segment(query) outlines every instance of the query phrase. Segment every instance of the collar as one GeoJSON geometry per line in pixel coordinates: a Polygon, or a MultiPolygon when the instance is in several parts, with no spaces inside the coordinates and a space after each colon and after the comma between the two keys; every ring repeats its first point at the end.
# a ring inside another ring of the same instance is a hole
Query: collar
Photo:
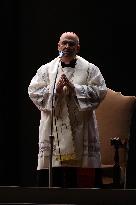
{"type": "Polygon", "coordinates": [[[73,59],[72,62],[71,60],[69,64],[64,64],[66,63],[61,61],[61,64],[62,68],[67,67],[75,68],[76,63],[77,59],[73,59]]]}

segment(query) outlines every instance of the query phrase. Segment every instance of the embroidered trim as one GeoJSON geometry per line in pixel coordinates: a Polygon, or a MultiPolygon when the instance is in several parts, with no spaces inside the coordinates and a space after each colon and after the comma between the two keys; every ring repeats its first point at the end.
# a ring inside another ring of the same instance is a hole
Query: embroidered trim
{"type": "Polygon", "coordinates": [[[76,159],[76,156],[74,152],[73,154],[69,154],[61,155],[61,159],[60,160],[60,155],[55,156],[57,161],[63,161],[76,159]]]}

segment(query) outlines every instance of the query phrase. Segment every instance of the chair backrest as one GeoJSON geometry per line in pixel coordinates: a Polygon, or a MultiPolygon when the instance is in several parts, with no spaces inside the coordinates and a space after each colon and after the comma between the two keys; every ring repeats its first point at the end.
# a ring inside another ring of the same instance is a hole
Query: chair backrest
{"type": "MultiPolygon", "coordinates": [[[[129,139],[131,119],[134,107],[136,104],[136,97],[134,96],[125,96],[120,93],[121,92],[116,92],[110,89],[108,89],[107,95],[100,105],[96,110],[96,116],[98,123],[98,127],[100,136],[101,150],[102,161],[102,165],[107,165],[114,164],[114,157],[115,151],[113,146],[111,146],[110,142],[111,138],[118,137],[120,137],[122,141],[129,139]]],[[[120,165],[125,166],[126,164],[126,150],[122,148],[119,149],[120,161],[120,165]]]]}

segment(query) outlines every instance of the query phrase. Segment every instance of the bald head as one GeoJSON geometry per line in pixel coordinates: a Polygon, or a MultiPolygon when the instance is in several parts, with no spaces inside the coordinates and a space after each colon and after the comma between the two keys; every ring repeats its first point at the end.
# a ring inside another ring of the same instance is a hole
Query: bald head
{"type": "Polygon", "coordinates": [[[63,41],[64,38],[70,39],[74,40],[78,45],[79,43],[79,37],[77,36],[78,35],[73,32],[64,32],[60,37],[60,41],[63,41]]]}

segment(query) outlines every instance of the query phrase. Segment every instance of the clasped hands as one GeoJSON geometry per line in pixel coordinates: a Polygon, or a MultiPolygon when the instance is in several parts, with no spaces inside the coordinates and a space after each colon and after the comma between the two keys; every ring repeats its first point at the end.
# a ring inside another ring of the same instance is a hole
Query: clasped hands
{"type": "Polygon", "coordinates": [[[68,95],[72,92],[74,91],[74,86],[68,79],[65,74],[62,74],[57,84],[56,90],[58,94],[59,92],[59,94],[63,93],[67,95],[68,95]]]}

